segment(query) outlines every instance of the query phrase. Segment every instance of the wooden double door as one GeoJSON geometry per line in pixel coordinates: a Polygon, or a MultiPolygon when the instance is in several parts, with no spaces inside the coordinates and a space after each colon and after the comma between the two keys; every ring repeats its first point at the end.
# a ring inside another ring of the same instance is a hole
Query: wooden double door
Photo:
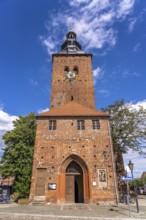
{"type": "Polygon", "coordinates": [[[77,203],[83,203],[84,201],[83,178],[83,173],[81,169],[77,163],[72,162],[68,168],[67,167],[66,178],[66,202],[77,203]]]}

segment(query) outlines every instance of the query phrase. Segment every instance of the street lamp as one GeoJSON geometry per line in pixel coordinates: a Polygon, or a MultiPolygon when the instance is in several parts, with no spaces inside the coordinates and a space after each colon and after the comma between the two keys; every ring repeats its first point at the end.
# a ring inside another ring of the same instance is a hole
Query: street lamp
{"type": "Polygon", "coordinates": [[[133,180],[133,172],[134,164],[130,161],[132,160],[129,160],[129,164],[128,165],[131,172],[132,178],[133,180]]]}
{"type": "MultiPolygon", "coordinates": [[[[137,213],[139,213],[139,206],[138,202],[137,193],[135,185],[135,182],[133,182],[134,186],[134,189],[136,201],[137,213]]],[[[133,172],[134,164],[130,161],[132,160],[129,160],[129,164],[128,165],[131,172],[132,178],[133,179],[134,179],[133,172]]]]}

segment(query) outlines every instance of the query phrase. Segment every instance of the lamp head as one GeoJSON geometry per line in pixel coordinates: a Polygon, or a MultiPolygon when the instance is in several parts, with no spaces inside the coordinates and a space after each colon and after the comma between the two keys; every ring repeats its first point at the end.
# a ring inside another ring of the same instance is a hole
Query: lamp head
{"type": "Polygon", "coordinates": [[[132,160],[129,160],[129,164],[128,165],[130,170],[133,171],[134,164],[130,161],[132,160]]]}

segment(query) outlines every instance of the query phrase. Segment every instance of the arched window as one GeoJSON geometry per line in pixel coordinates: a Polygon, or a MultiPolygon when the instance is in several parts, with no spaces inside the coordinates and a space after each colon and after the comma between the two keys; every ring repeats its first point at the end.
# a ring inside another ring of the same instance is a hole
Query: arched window
{"type": "Polygon", "coordinates": [[[74,35],[72,34],[70,34],[69,38],[73,39],[74,37],[74,35]]]}
{"type": "Polygon", "coordinates": [[[76,66],[74,66],[74,70],[75,74],[78,74],[78,67],[76,66]]]}
{"type": "Polygon", "coordinates": [[[67,65],[64,69],[64,73],[67,74],[69,71],[69,67],[67,65]]]}
{"type": "Polygon", "coordinates": [[[69,165],[68,165],[66,169],[66,173],[71,173],[82,174],[83,172],[81,166],[75,161],[71,161],[69,165]]]}

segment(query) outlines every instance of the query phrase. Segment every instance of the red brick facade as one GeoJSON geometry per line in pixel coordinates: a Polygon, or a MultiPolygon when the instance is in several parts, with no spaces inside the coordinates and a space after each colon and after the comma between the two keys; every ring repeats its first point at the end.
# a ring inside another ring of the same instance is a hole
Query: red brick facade
{"type": "Polygon", "coordinates": [[[51,101],[51,110],[37,116],[37,130],[35,143],[32,175],[30,196],[30,200],[44,199],[47,202],[59,203],[70,202],[76,202],[95,203],[103,201],[116,201],[116,189],[114,168],[114,164],[109,123],[109,115],[106,114],[95,109],[94,93],[92,75],[92,71],[91,54],[54,54],[53,59],[52,86],[51,101]],[[73,71],[75,67],[79,68],[74,78],[70,78],[65,74],[64,69],[68,67],[69,71],[73,71]]]}
{"type": "Polygon", "coordinates": [[[87,106],[91,108],[95,108],[94,92],[93,88],[92,71],[92,57],[90,54],[76,55],[67,55],[69,56],[56,54],[54,55],[53,56],[53,68],[52,83],[51,104],[51,108],[54,108],[67,103],[73,98],[74,101],[83,105],[87,106]],[[74,80],[70,80],[64,73],[64,69],[67,65],[71,71],[73,70],[74,66],[78,66],[78,73],[75,78],[74,80]]]}

